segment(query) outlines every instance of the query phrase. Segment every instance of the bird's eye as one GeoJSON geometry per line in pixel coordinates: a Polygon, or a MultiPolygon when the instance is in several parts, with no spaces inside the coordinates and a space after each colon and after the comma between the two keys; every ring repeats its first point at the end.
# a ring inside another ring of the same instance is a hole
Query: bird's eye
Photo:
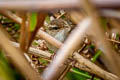
{"type": "Polygon", "coordinates": [[[60,27],[56,25],[51,25],[53,26],[49,27],[49,30],[55,30],[60,29],[60,27]]]}

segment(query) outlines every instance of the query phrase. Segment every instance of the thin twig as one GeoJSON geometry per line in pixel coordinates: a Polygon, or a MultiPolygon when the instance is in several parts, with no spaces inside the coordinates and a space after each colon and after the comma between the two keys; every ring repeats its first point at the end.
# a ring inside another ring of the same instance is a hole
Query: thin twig
{"type": "Polygon", "coordinates": [[[120,44],[120,41],[110,39],[106,39],[112,42],[116,42],[114,43],[120,44]]]}
{"type": "MultiPolygon", "coordinates": [[[[46,58],[49,58],[53,55],[49,53],[44,51],[40,50],[30,47],[28,53],[36,55],[41,57],[42,56],[46,58]]],[[[18,48],[20,47],[18,43],[14,42],[11,42],[13,45],[14,46],[18,48]]]]}
{"type": "Polygon", "coordinates": [[[38,71],[38,70],[32,60],[28,55],[29,54],[24,53],[24,55],[27,60],[30,64],[36,71],[37,73],[38,71]]]}
{"type": "MultiPolygon", "coordinates": [[[[93,64],[95,63],[92,63],[86,59],[83,59],[85,58],[81,56],[77,53],[72,54],[75,56],[73,58],[77,60],[77,61],[80,63],[76,65],[78,65],[82,64],[87,65],[87,67],[90,68],[86,71],[96,73],[98,75],[106,80],[120,80],[120,78],[119,78],[115,75],[107,72],[102,69],[99,67],[95,65],[93,64]],[[85,62],[85,63],[84,64],[84,62],[85,62]],[[90,70],[91,71],[89,71],[89,70],[90,70]],[[103,76],[103,74],[104,74],[104,75],[103,76]],[[107,75],[106,76],[106,74],[107,74],[107,75]]],[[[83,66],[83,71],[85,67],[86,66],[83,66]]],[[[86,68],[86,69],[87,69],[87,68],[86,68]]]]}
{"type": "Polygon", "coordinates": [[[70,63],[69,66],[68,64],[66,68],[58,80],[63,80],[66,75],[70,70],[72,67],[72,65],[70,63]]]}

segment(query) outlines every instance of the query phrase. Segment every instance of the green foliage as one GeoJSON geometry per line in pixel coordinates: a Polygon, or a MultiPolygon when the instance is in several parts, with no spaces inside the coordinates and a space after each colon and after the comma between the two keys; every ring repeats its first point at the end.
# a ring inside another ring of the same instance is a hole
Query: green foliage
{"type": "Polygon", "coordinates": [[[92,60],[90,61],[95,62],[102,53],[102,51],[100,50],[98,50],[93,57],[93,58],[90,59],[92,60]]]}
{"type": "Polygon", "coordinates": [[[17,71],[12,69],[9,64],[7,60],[1,51],[0,52],[0,79],[3,80],[21,80],[22,76],[20,76],[20,75],[17,71]]]}
{"type": "Polygon", "coordinates": [[[63,15],[60,17],[63,19],[65,19],[65,16],[63,15]]]}
{"type": "Polygon", "coordinates": [[[32,12],[31,14],[30,12],[30,21],[29,25],[30,23],[29,27],[30,25],[30,30],[31,32],[34,31],[35,28],[37,24],[37,13],[36,12],[32,12]]]}
{"type": "Polygon", "coordinates": [[[16,30],[19,30],[20,29],[20,25],[16,23],[15,23],[13,27],[15,31],[16,30]]]}
{"type": "Polygon", "coordinates": [[[32,41],[34,42],[32,44],[36,46],[39,45],[36,41],[32,41]]]}
{"type": "MultiPolygon", "coordinates": [[[[67,76],[66,76],[68,80],[85,80],[93,78],[91,77],[93,76],[89,75],[89,73],[78,69],[76,68],[72,68],[72,72],[68,72],[67,76]]],[[[93,80],[100,80],[100,79],[95,77],[93,80]]]]}
{"type": "Polygon", "coordinates": [[[49,52],[52,54],[54,54],[54,51],[48,48],[49,52]]]}
{"type": "Polygon", "coordinates": [[[94,49],[96,47],[92,44],[90,45],[88,45],[84,48],[86,49],[90,48],[94,49]]]}
{"type": "Polygon", "coordinates": [[[116,34],[116,40],[119,40],[120,36],[119,34],[116,34]]]}
{"type": "Polygon", "coordinates": [[[46,66],[48,63],[48,61],[42,58],[39,58],[40,64],[43,64],[41,65],[46,66]]]}
{"type": "Polygon", "coordinates": [[[5,17],[2,19],[4,23],[9,23],[14,22],[10,19],[5,17]]]}
{"type": "Polygon", "coordinates": [[[7,31],[10,32],[12,31],[12,28],[8,28],[7,31]]]}

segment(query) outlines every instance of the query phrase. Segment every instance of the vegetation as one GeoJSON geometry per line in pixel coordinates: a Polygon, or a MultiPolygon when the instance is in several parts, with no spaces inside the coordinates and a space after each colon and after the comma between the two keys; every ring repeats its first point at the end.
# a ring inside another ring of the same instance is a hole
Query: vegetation
{"type": "Polygon", "coordinates": [[[97,0],[92,1],[90,0],[65,0],[67,1],[61,0],[59,1],[55,0],[51,1],[47,0],[40,1],[42,0],[32,1],[34,0],[22,1],[16,1],[12,0],[10,1],[0,1],[0,80],[120,80],[120,63],[119,65],[120,59],[120,25],[119,21],[120,17],[119,12],[120,5],[120,1],[115,0],[107,1],[101,0],[101,2],[97,0]]]}

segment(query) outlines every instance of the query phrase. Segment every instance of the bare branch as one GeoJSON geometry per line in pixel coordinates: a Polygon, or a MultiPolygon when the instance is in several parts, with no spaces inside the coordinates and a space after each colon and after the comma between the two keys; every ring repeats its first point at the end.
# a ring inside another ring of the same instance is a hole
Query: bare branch
{"type": "Polygon", "coordinates": [[[106,17],[108,17],[120,19],[120,11],[109,9],[104,9],[100,10],[101,15],[100,13],[100,15],[106,17]]]}
{"type": "MultiPolygon", "coordinates": [[[[9,55],[12,61],[11,61],[15,66],[16,68],[20,70],[23,75],[28,79],[33,80],[41,80],[41,78],[38,74],[38,72],[37,74],[29,64],[25,58],[24,57],[24,56],[20,50],[18,50],[12,46],[10,42],[9,41],[9,40],[5,35],[1,29],[0,30],[0,37],[3,37],[1,38],[0,39],[0,45],[1,47],[6,53],[7,54],[9,55]]],[[[3,26],[1,25],[0,25],[1,28],[3,26]]]]}
{"type": "Polygon", "coordinates": [[[120,71],[119,67],[120,69],[120,64],[117,64],[120,62],[120,58],[119,56],[112,47],[112,45],[107,41],[106,41],[105,37],[104,32],[101,28],[100,21],[100,19],[97,12],[89,2],[88,0],[82,0],[83,4],[81,5],[83,5],[83,9],[85,10],[89,17],[90,15],[92,20],[92,25],[91,29],[88,33],[88,35],[89,35],[93,36],[91,40],[94,40],[95,40],[97,47],[101,49],[103,52],[102,56],[101,54],[101,59],[102,61],[109,70],[120,77],[120,71]],[[93,38],[94,36],[94,39],[93,38]]]}
{"type": "Polygon", "coordinates": [[[9,18],[17,23],[21,24],[22,23],[22,19],[14,14],[10,11],[6,10],[0,10],[0,13],[5,16],[9,18]]]}
{"type": "MultiPolygon", "coordinates": [[[[1,1],[0,2],[0,7],[1,9],[14,10],[30,10],[28,11],[37,10],[37,11],[40,10],[38,11],[43,10],[47,10],[60,9],[62,8],[67,9],[71,9],[69,8],[75,9],[75,8],[79,9],[79,6],[82,4],[79,4],[79,1],[81,0],[70,0],[72,1],[66,0],[58,0],[60,1],[56,0],[51,0],[53,1],[49,0],[35,0],[37,1],[31,0],[23,0],[25,1],[21,0],[18,1],[14,0],[11,1],[7,0],[3,1],[5,0],[1,1]]],[[[118,8],[120,7],[119,3],[120,5],[120,1],[118,0],[108,0],[110,1],[106,0],[92,0],[90,1],[96,5],[96,7],[105,8],[118,8]]]]}
{"type": "Polygon", "coordinates": [[[26,51],[26,41],[27,36],[26,32],[27,34],[26,30],[27,32],[26,20],[27,20],[26,13],[25,12],[21,12],[21,16],[22,20],[20,32],[20,41],[19,39],[20,43],[20,48],[22,51],[26,51]]]}
{"type": "Polygon", "coordinates": [[[84,57],[79,55],[78,53],[75,53],[73,54],[75,56],[73,58],[76,59],[79,63],[78,65],[79,65],[80,68],[80,65],[84,64],[84,66],[82,66],[83,67],[82,70],[85,70],[89,72],[96,73],[96,75],[98,75],[106,80],[120,80],[120,78],[118,78],[116,75],[109,73],[105,71],[99,67],[93,64],[95,64],[87,60],[87,59],[84,59],[84,57]],[[86,65],[89,69],[86,68],[86,65]],[[105,74],[103,75],[103,74],[105,74]],[[87,69],[87,70],[86,69],[87,69]],[[90,71],[89,70],[90,70],[90,71]]]}
{"type": "MultiPolygon", "coordinates": [[[[50,58],[52,54],[49,53],[44,51],[40,50],[30,47],[28,53],[30,53],[38,56],[42,56],[48,58],[50,58]]],[[[12,42],[13,46],[14,46],[18,48],[19,48],[19,44],[15,42],[12,42]]]]}

